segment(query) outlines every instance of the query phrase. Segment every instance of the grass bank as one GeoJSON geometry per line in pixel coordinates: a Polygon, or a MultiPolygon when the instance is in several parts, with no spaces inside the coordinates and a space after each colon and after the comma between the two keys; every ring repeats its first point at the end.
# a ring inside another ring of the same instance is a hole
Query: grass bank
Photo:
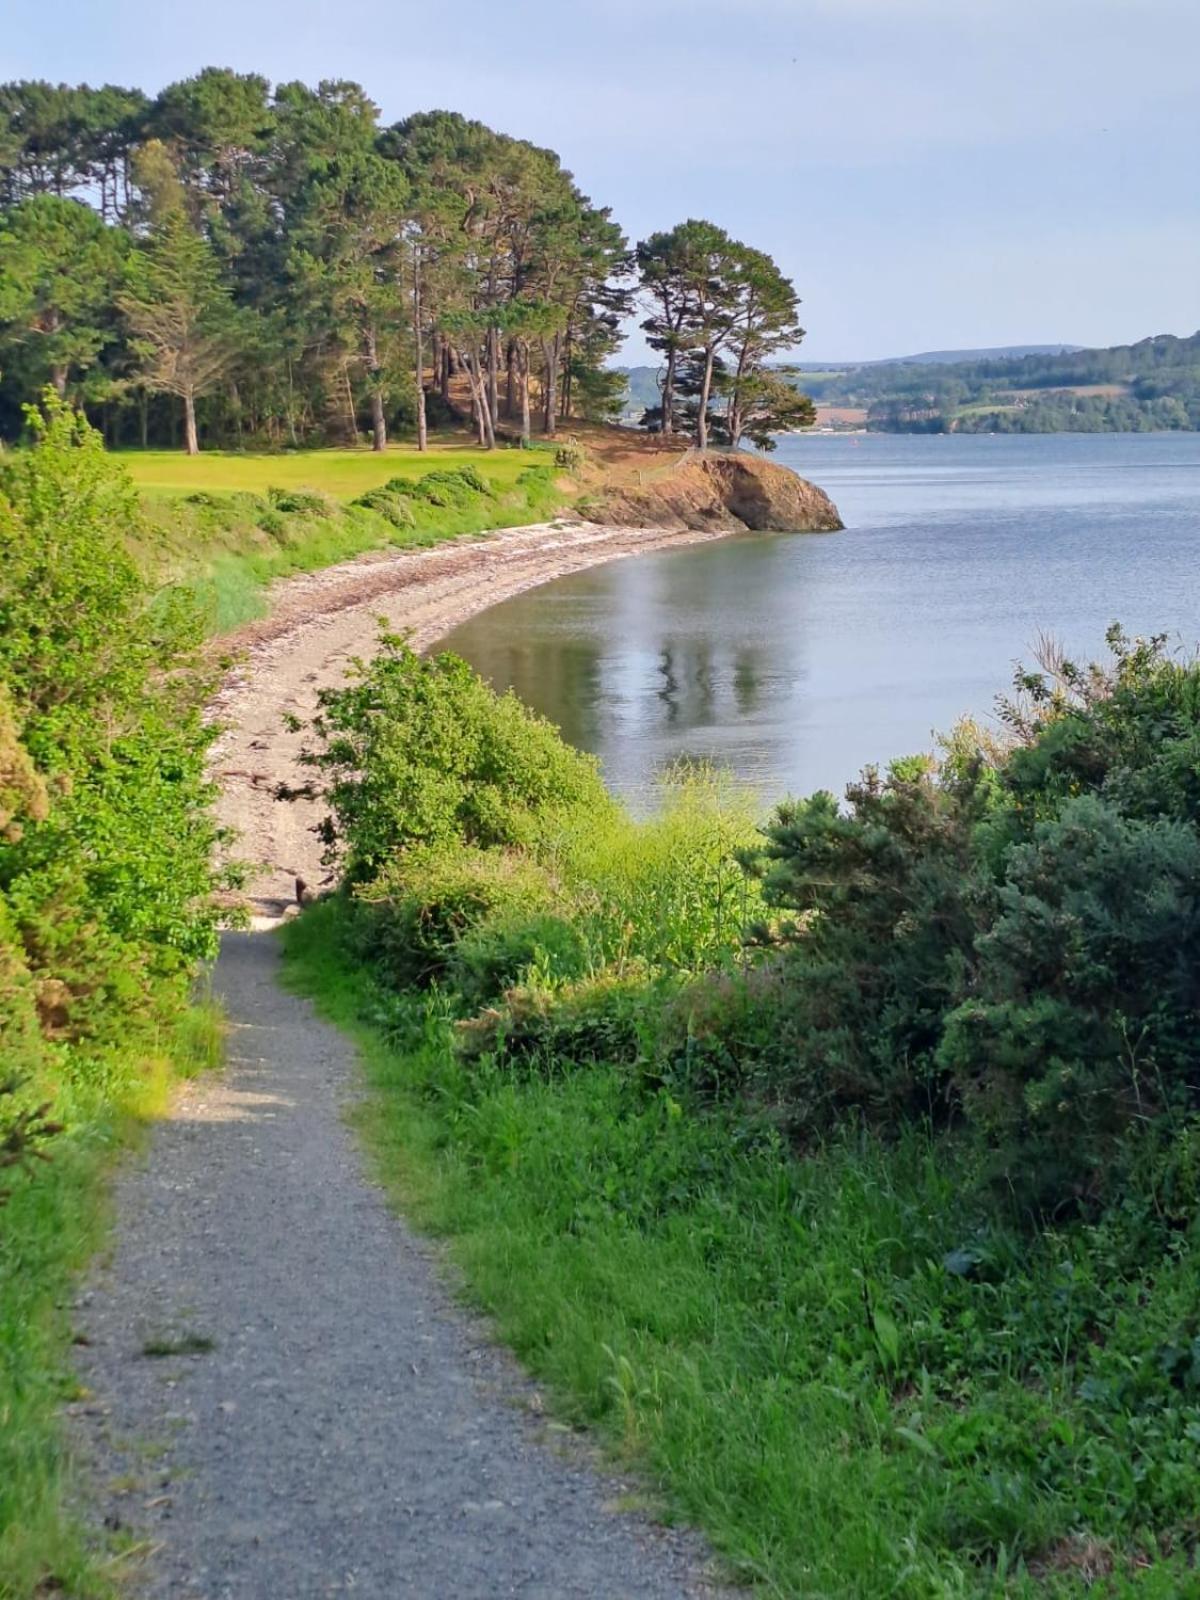
{"type": "Polygon", "coordinates": [[[26,1600],[59,1592],[88,1599],[114,1595],[127,1552],[115,1534],[108,1549],[97,1548],[94,1530],[85,1531],[80,1519],[86,1493],[64,1431],[61,1406],[82,1397],[72,1370],[72,1301],[80,1273],[106,1240],[109,1225],[108,1190],[116,1160],[140,1144],[150,1123],[162,1113],[172,1080],[219,1066],[223,1049],[221,1015],[210,1002],[187,1010],[158,1046],[111,1059],[104,1084],[57,1083],[54,1110],[68,1130],[53,1141],[51,1159],[28,1172],[6,1174],[11,1192],[0,1213],[0,1598],[26,1600]]]}
{"type": "Polygon", "coordinates": [[[367,451],[318,450],[275,456],[243,456],[213,453],[193,458],[166,452],[122,453],[116,457],[140,492],[146,515],[130,546],[141,568],[157,585],[181,585],[199,600],[210,632],[218,635],[266,613],[266,588],[278,578],[343,562],[369,550],[421,548],[455,537],[537,522],[552,516],[568,499],[572,487],[559,477],[553,448],[488,452],[440,447],[423,454],[397,447],[379,456],[367,451]]]}
{"type": "Polygon", "coordinates": [[[1173,1420],[1122,1426],[1100,1392],[1081,1391],[1079,1342],[1098,1301],[1111,1306],[1109,1382],[1138,1365],[1192,1299],[1194,1260],[1174,1286],[1124,1260],[1119,1230],[1069,1231],[1037,1241],[991,1230],[988,1283],[957,1275],[944,1264],[981,1232],[967,1153],[916,1128],[894,1145],[849,1132],[802,1161],[790,1158],[767,1126],[733,1112],[692,1116],[666,1089],[648,1095],[621,1066],[566,1064],[550,1077],[488,1062],[466,1067],[455,1049],[451,1003],[396,992],[359,960],[346,902],[325,901],[285,929],[289,980],[359,1041],[370,1091],[356,1122],[392,1198],[420,1227],[446,1240],[470,1300],[493,1316],[499,1335],[553,1392],[559,1416],[599,1429],[621,1459],[648,1472],[668,1514],[696,1521],[739,1575],[774,1596],[943,1600],[990,1596],[1184,1596],[1200,1593],[1189,1553],[1155,1537],[1145,1502],[1196,1473],[1185,1436],[1172,1446],[1173,1420]]]}

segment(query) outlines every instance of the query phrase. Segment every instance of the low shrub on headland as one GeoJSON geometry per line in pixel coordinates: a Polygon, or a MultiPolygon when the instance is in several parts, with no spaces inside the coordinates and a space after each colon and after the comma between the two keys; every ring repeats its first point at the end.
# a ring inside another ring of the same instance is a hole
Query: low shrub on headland
{"type": "Polygon", "coordinates": [[[187,603],[147,588],[119,538],[140,517],[135,492],[83,420],[51,400],[30,448],[0,464],[0,1594],[91,1593],[95,1575],[62,1510],[62,1456],[54,1414],[67,1386],[65,1299],[70,1272],[96,1243],[100,1162],[129,1112],[146,1105],[171,1067],[204,1064],[219,1050],[219,1028],[210,1013],[188,1007],[196,964],[216,948],[210,860],[215,837],[203,760],[211,736],[200,716],[208,685],[195,659],[199,622],[187,603]]]}
{"type": "Polygon", "coordinates": [[[310,765],[333,802],[328,845],[349,866],[347,890],[306,914],[289,935],[295,971],[364,1036],[377,1093],[368,1121],[386,1173],[426,1223],[453,1236],[470,1288],[566,1407],[609,1428],[744,1574],[782,1595],[1181,1595],[1200,1591],[1200,1299],[1200,667],[1113,631],[1111,665],[1022,674],[1000,740],[960,727],[940,754],[865,773],[840,804],[827,794],[781,806],[760,833],[712,779],[676,789],[657,819],[635,823],[602,792],[594,767],[511,699],[495,697],[452,658],[420,663],[396,641],[347,688],[324,695],[310,765]]]}

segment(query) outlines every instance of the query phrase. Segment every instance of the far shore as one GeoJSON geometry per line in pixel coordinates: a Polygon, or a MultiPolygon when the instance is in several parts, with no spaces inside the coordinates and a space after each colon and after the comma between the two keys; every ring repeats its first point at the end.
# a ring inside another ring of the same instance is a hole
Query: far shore
{"type": "Polygon", "coordinates": [[[285,729],[285,716],[311,717],[319,689],[341,683],[354,656],[369,656],[380,628],[406,634],[415,650],[426,651],[461,622],[503,600],[567,574],[623,558],[727,537],[725,530],[608,527],[580,521],[560,521],[465,537],[427,549],[371,553],[327,569],[286,579],[272,589],[269,615],[218,641],[239,656],[211,707],[223,730],[211,753],[210,770],[220,790],[217,809],[220,824],[236,832],[233,854],[250,867],[245,895],[256,927],[278,922],[295,901],[297,877],[315,891],[327,874],[313,828],[321,813],[316,803],[276,801],[277,786],[303,781],[297,758],[305,739],[285,729]]]}

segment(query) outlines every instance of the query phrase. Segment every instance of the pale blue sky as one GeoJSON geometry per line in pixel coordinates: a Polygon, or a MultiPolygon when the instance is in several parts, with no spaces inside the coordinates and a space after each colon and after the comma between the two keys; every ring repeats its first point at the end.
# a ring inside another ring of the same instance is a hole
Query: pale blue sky
{"type": "Polygon", "coordinates": [[[185,7],[157,0],[61,0],[50,6],[12,6],[0,34],[0,76],[136,83],[149,91],[211,63],[262,72],[273,80],[355,77],[391,119],[431,106],[449,107],[557,149],[592,198],[609,205],[632,238],[690,215],[706,215],[778,258],[800,290],[811,358],[871,357],[934,348],[1064,340],[1099,344],[1200,327],[1200,3],[1196,0],[574,0],[457,0],[453,5],[302,0],[206,0],[185,7]]]}

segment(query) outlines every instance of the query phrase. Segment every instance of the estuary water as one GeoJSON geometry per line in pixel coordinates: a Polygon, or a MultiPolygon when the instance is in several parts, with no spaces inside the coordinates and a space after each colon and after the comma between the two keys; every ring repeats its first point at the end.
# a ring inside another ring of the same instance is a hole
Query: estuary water
{"type": "Polygon", "coordinates": [[[1080,657],[1103,653],[1105,629],[1118,620],[1131,632],[1168,632],[1175,646],[1190,650],[1200,641],[1200,434],[924,437],[839,435],[782,440],[775,459],[819,483],[838,504],[847,529],[832,535],[754,535],[627,560],[562,579],[496,606],[455,630],[445,642],[500,688],[512,688],[578,746],[600,755],[609,784],[640,808],[650,803],[658,772],[678,758],[704,759],[729,768],[766,802],[819,788],[841,789],[866,764],[926,749],[964,713],[985,719],[1043,632],[1080,657]]]}

